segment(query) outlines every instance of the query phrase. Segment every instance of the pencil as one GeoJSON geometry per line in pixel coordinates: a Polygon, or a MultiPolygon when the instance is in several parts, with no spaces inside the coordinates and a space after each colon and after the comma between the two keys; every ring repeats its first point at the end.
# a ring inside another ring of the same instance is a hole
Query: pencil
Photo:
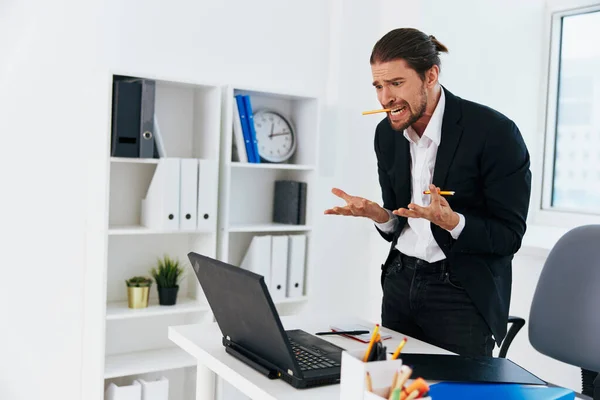
{"type": "Polygon", "coordinates": [[[372,382],[371,377],[369,372],[367,370],[366,375],[366,380],[367,390],[370,392],[374,391],[373,390],[372,386],[372,382]]]}
{"type": "MultiPolygon", "coordinates": [[[[455,194],[455,191],[439,191],[438,194],[443,195],[447,195],[451,196],[455,194]]],[[[428,190],[426,191],[424,191],[423,194],[430,194],[432,193],[428,190]]]]}
{"type": "Polygon", "coordinates": [[[406,398],[416,390],[420,392],[419,393],[423,394],[429,391],[429,386],[425,380],[419,377],[414,380],[408,387],[405,388],[404,387],[400,396],[400,400],[406,400],[406,398]]]}
{"type": "Polygon", "coordinates": [[[367,330],[353,330],[349,331],[330,331],[318,332],[314,334],[319,336],[324,335],[358,335],[367,334],[370,332],[367,330]]]}
{"type": "Polygon", "coordinates": [[[389,109],[380,109],[376,110],[364,111],[363,110],[362,115],[366,115],[385,112],[390,112],[393,110],[389,109]]]}
{"type": "Polygon", "coordinates": [[[397,381],[399,376],[398,370],[396,370],[393,377],[392,383],[390,387],[390,392],[388,398],[388,400],[392,400],[393,393],[396,386],[397,381]]]}
{"type": "Polygon", "coordinates": [[[404,385],[408,380],[410,377],[412,373],[412,368],[406,365],[403,365],[400,370],[400,372],[398,378],[396,382],[395,388],[403,389],[404,385]]]}
{"type": "Polygon", "coordinates": [[[367,362],[372,349],[379,331],[379,324],[376,324],[376,325],[372,334],[371,339],[368,346],[365,354],[363,358],[363,362],[367,362]]]}
{"type": "Polygon", "coordinates": [[[391,386],[392,390],[395,387],[397,379],[398,379],[398,371],[397,369],[394,373],[394,374],[391,386]]]}
{"type": "Polygon", "coordinates": [[[406,400],[411,400],[415,399],[420,395],[420,391],[417,389],[416,389],[407,396],[409,397],[406,397],[406,400]]]}
{"type": "Polygon", "coordinates": [[[393,360],[397,359],[400,354],[401,351],[405,345],[407,341],[407,338],[405,337],[398,346],[394,353],[393,352],[392,358],[393,360]]]}

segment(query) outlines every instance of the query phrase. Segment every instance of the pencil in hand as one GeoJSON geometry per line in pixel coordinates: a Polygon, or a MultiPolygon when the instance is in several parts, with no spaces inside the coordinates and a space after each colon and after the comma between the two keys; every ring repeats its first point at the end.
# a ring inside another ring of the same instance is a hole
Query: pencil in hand
{"type": "MultiPolygon", "coordinates": [[[[455,191],[438,191],[438,194],[443,195],[441,196],[448,195],[446,196],[451,196],[455,194],[455,191]]],[[[424,194],[430,194],[432,193],[428,190],[427,190],[422,193],[424,194]]]]}

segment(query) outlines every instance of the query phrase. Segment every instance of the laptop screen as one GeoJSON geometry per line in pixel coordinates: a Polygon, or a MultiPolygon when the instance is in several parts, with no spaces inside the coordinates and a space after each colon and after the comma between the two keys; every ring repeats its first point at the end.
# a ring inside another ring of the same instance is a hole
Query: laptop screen
{"type": "Polygon", "coordinates": [[[224,337],[229,337],[230,341],[276,365],[285,371],[289,369],[296,371],[293,360],[293,356],[284,336],[285,332],[266,286],[262,276],[235,266],[204,256],[191,252],[188,256],[222,333],[224,337]]]}

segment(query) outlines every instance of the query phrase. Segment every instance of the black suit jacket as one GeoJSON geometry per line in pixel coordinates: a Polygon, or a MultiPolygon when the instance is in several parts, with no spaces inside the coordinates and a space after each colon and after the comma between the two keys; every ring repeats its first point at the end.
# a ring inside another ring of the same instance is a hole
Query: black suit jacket
{"type": "MultiPolygon", "coordinates": [[[[445,109],[443,117],[441,139],[437,154],[432,183],[441,189],[456,191],[455,195],[446,197],[452,209],[465,216],[465,226],[458,239],[454,240],[449,232],[432,223],[431,228],[434,238],[445,254],[450,267],[489,325],[499,346],[506,334],[512,281],[511,265],[513,256],[519,249],[525,232],[531,187],[530,157],[526,146],[516,125],[504,115],[488,107],[459,98],[444,88],[445,94],[445,109]]],[[[374,143],[384,208],[392,210],[407,206],[411,202],[410,147],[402,132],[392,130],[387,117],[377,125],[374,143]]],[[[399,222],[395,231],[389,234],[379,231],[385,240],[392,242],[390,253],[394,248],[397,240],[406,223],[406,218],[397,216],[399,222]]],[[[383,264],[384,273],[390,258],[383,264]]],[[[414,188],[420,191],[429,188],[414,188]]]]}

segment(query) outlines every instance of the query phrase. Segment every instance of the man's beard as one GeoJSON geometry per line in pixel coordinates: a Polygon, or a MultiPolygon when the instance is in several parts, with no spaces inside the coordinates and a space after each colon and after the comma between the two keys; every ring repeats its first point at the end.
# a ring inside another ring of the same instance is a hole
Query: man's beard
{"type": "Polygon", "coordinates": [[[390,124],[394,130],[402,132],[417,121],[422,117],[426,109],[427,101],[427,94],[423,86],[421,93],[421,101],[418,106],[415,113],[412,113],[411,106],[409,103],[407,103],[408,107],[411,112],[411,115],[408,121],[399,127],[395,127],[389,115],[388,116],[390,119],[390,124]]]}

